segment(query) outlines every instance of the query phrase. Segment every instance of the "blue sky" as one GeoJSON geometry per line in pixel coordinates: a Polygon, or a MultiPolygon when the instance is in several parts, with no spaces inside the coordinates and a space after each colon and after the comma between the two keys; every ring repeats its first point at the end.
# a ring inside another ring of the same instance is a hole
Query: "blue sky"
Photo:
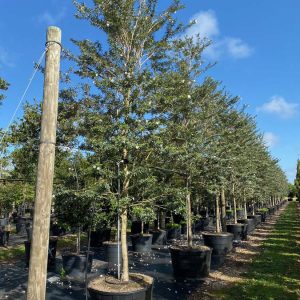
{"type": "MultiPolygon", "coordinates": [[[[300,142],[298,135],[300,124],[299,112],[300,108],[300,86],[298,82],[300,78],[300,19],[298,15],[300,10],[300,0],[242,0],[182,0],[186,7],[183,11],[177,13],[179,19],[184,22],[188,22],[193,19],[197,20],[196,24],[186,33],[191,35],[199,33],[212,39],[215,43],[205,53],[206,60],[218,62],[208,73],[221,82],[231,94],[240,96],[243,103],[248,104],[248,112],[256,116],[259,130],[265,135],[265,141],[269,145],[272,155],[280,160],[280,164],[291,182],[294,180],[297,159],[300,155],[300,142]]],[[[46,1],[30,0],[26,1],[10,0],[3,4],[0,11],[0,76],[6,79],[11,85],[6,95],[6,101],[0,108],[0,127],[5,128],[8,123],[33,71],[33,62],[38,60],[44,50],[45,32],[48,25],[56,25],[62,28],[63,36],[63,45],[67,48],[73,47],[69,38],[97,38],[101,40],[101,36],[86,23],[75,19],[74,14],[74,8],[70,0],[50,0],[46,1]]],[[[40,101],[42,93],[42,76],[38,73],[25,99],[32,102],[34,98],[40,101]]],[[[167,0],[159,0],[163,5],[167,0]]]]}

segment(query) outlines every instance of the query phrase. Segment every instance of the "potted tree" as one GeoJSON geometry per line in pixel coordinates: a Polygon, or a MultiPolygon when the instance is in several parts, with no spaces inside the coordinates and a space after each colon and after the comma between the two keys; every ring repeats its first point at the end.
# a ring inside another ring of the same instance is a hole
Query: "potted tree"
{"type": "Polygon", "coordinates": [[[74,277],[82,277],[86,269],[89,273],[91,271],[93,256],[93,252],[81,251],[81,238],[82,228],[92,226],[92,220],[93,214],[91,209],[92,205],[97,197],[95,194],[84,191],[60,190],[56,192],[54,201],[55,213],[59,224],[68,228],[76,228],[77,234],[76,245],[76,249],[67,249],[62,253],[63,267],[67,275],[74,277]]]}
{"type": "Polygon", "coordinates": [[[131,238],[133,251],[140,252],[151,252],[152,240],[153,235],[148,233],[144,233],[144,224],[146,223],[150,224],[149,223],[155,220],[156,216],[152,208],[148,207],[138,206],[134,206],[132,209],[132,215],[136,218],[141,221],[141,232],[130,236],[131,238]]]}

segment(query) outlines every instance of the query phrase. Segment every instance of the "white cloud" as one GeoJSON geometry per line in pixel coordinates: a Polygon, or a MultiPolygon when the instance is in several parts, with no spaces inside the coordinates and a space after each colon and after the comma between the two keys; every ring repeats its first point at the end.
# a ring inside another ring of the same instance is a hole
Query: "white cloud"
{"type": "Polygon", "coordinates": [[[228,51],[228,52],[232,57],[239,58],[244,58],[248,57],[252,54],[253,50],[252,48],[240,39],[238,38],[227,38],[226,40],[226,44],[228,51]]]}
{"type": "Polygon", "coordinates": [[[212,9],[207,11],[201,11],[196,14],[191,18],[190,22],[195,21],[195,24],[188,29],[185,34],[190,37],[194,37],[199,34],[200,38],[206,38],[214,41],[205,51],[205,54],[212,59],[217,59],[223,55],[227,55],[233,58],[239,59],[249,57],[253,53],[253,49],[249,45],[239,38],[231,37],[223,37],[220,32],[218,20],[216,14],[212,9]]]}
{"type": "Polygon", "coordinates": [[[268,113],[273,113],[278,115],[283,118],[290,118],[296,115],[297,114],[297,110],[299,105],[296,103],[291,103],[286,101],[283,97],[279,96],[273,96],[270,101],[265,103],[260,107],[256,110],[268,113]]]}
{"type": "Polygon", "coordinates": [[[209,11],[202,11],[194,15],[191,19],[191,21],[195,21],[195,24],[188,29],[186,33],[189,37],[195,36],[199,34],[201,38],[206,38],[205,37],[210,39],[214,37],[215,36],[219,35],[220,31],[219,33],[218,21],[216,17],[215,12],[211,10],[207,10],[209,11]]]}
{"type": "Polygon", "coordinates": [[[39,23],[46,23],[47,26],[59,24],[58,23],[65,17],[66,13],[66,9],[62,9],[59,13],[55,14],[50,14],[52,13],[48,12],[47,11],[38,16],[37,20],[38,20],[39,23]]]}
{"type": "Polygon", "coordinates": [[[279,140],[278,136],[277,136],[271,132],[265,132],[263,136],[263,140],[266,146],[269,147],[273,147],[277,144],[279,140]]]}

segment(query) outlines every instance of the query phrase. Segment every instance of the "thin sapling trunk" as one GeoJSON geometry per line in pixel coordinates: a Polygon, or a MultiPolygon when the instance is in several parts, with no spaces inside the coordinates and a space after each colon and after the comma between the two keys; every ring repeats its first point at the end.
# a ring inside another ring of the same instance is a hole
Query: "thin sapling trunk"
{"type": "Polygon", "coordinates": [[[190,177],[187,177],[186,180],[187,195],[186,196],[186,205],[187,223],[187,242],[189,247],[192,247],[192,224],[191,217],[192,219],[191,202],[191,195],[189,189],[189,185],[190,177]]]}
{"type": "Polygon", "coordinates": [[[220,221],[220,216],[219,201],[219,196],[220,195],[216,194],[215,201],[215,206],[216,222],[216,232],[219,233],[221,232],[220,221]]]}
{"type": "Polygon", "coordinates": [[[236,205],[235,190],[235,186],[233,183],[232,188],[233,205],[234,221],[234,224],[237,224],[237,214],[236,205]]]}
{"type": "Polygon", "coordinates": [[[226,204],[225,191],[223,186],[221,190],[221,196],[220,194],[221,200],[221,221],[222,231],[225,232],[227,231],[226,224],[226,204]]]}

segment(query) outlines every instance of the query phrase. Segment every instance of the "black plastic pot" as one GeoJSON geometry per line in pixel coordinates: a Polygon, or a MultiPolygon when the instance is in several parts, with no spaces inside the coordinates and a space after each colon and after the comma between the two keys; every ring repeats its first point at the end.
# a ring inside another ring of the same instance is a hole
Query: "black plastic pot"
{"type": "Polygon", "coordinates": [[[236,211],[237,215],[237,218],[242,218],[244,214],[244,211],[240,209],[236,211]]]}
{"type": "Polygon", "coordinates": [[[181,224],[181,234],[187,234],[187,225],[185,224],[181,224]]]}
{"type": "Polygon", "coordinates": [[[91,233],[90,246],[93,247],[101,247],[103,244],[103,242],[111,240],[110,239],[110,237],[111,229],[100,229],[96,231],[92,231],[91,233]]]}
{"type": "Polygon", "coordinates": [[[233,235],[234,234],[225,232],[220,233],[206,232],[202,233],[202,234],[204,241],[204,245],[212,248],[212,254],[211,261],[213,265],[217,267],[221,265],[224,261],[226,256],[232,249],[233,235]]]}
{"type": "Polygon", "coordinates": [[[247,228],[246,229],[247,231],[247,235],[251,234],[255,229],[255,222],[253,218],[249,218],[251,219],[244,219],[238,220],[237,219],[238,223],[244,224],[247,224],[247,228]]]}
{"type": "Polygon", "coordinates": [[[26,227],[27,238],[29,242],[30,240],[31,242],[32,236],[32,232],[33,228],[31,227],[26,227]]]}
{"type": "Polygon", "coordinates": [[[196,246],[192,248],[185,246],[171,246],[170,249],[173,271],[175,279],[202,279],[208,276],[210,271],[211,259],[212,249],[208,247],[204,246],[196,246]]]}
{"type": "Polygon", "coordinates": [[[239,242],[242,240],[243,231],[244,225],[239,223],[237,224],[228,224],[226,225],[227,231],[233,234],[233,240],[239,242]]]}
{"type": "Polygon", "coordinates": [[[254,227],[257,227],[260,223],[261,225],[261,216],[256,214],[257,215],[253,215],[247,216],[247,219],[253,219],[254,221],[254,227]]]}
{"type": "Polygon", "coordinates": [[[229,220],[233,218],[233,213],[231,212],[226,212],[226,216],[227,220],[229,220]]]}
{"type": "Polygon", "coordinates": [[[196,233],[200,232],[204,230],[204,220],[201,219],[195,223],[194,230],[196,233]]]}
{"type": "Polygon", "coordinates": [[[257,214],[261,216],[261,222],[265,222],[266,221],[267,213],[265,212],[258,212],[257,214]]]}
{"type": "MultiPolygon", "coordinates": [[[[104,251],[105,261],[109,262],[108,263],[108,266],[107,266],[110,271],[114,271],[117,270],[118,264],[118,243],[116,242],[105,242],[103,243],[104,247],[104,251]]],[[[121,265],[122,263],[122,253],[121,244],[119,244],[120,254],[120,258],[119,256],[120,262],[121,265]]]]}
{"type": "Polygon", "coordinates": [[[152,234],[152,245],[166,245],[167,239],[167,234],[165,230],[156,230],[158,231],[153,231],[149,232],[152,234]]]}
{"type": "Polygon", "coordinates": [[[260,225],[262,221],[262,216],[259,214],[255,214],[254,216],[255,218],[256,226],[260,225]]]}
{"type": "Polygon", "coordinates": [[[142,234],[138,234],[134,235],[131,235],[132,247],[133,251],[140,252],[149,252],[151,251],[152,241],[152,234],[146,234],[140,235],[142,234]]]}
{"type": "Polygon", "coordinates": [[[25,235],[27,234],[26,229],[26,224],[22,222],[23,223],[18,223],[20,222],[16,223],[16,233],[21,235],[25,235]]]}
{"type": "MultiPolygon", "coordinates": [[[[49,239],[48,258],[48,267],[54,266],[56,262],[56,257],[57,241],[57,237],[50,237],[49,239]]],[[[31,242],[29,239],[28,241],[24,241],[25,249],[25,262],[27,267],[29,266],[30,258],[30,252],[31,242]]]]}
{"type": "Polygon", "coordinates": [[[83,277],[87,265],[87,273],[91,272],[92,265],[94,254],[94,252],[90,251],[89,254],[89,259],[87,263],[87,252],[81,252],[80,254],[70,253],[66,253],[62,254],[62,256],[63,268],[67,275],[71,276],[72,277],[83,277]]]}
{"type": "Polygon", "coordinates": [[[126,285],[126,283],[119,282],[114,284],[107,283],[105,278],[96,278],[90,281],[88,288],[91,300],[152,300],[153,278],[149,276],[138,274],[131,273],[130,276],[131,281],[133,277],[137,277],[138,281],[144,281],[143,288],[136,291],[126,292],[121,290],[122,286],[126,285]],[[110,287],[110,291],[106,291],[102,289],[102,286],[107,286],[108,284],[110,287]]]}
{"type": "Polygon", "coordinates": [[[180,238],[181,230],[180,228],[170,228],[168,229],[167,230],[167,239],[169,240],[174,239],[178,239],[180,238]]]}

